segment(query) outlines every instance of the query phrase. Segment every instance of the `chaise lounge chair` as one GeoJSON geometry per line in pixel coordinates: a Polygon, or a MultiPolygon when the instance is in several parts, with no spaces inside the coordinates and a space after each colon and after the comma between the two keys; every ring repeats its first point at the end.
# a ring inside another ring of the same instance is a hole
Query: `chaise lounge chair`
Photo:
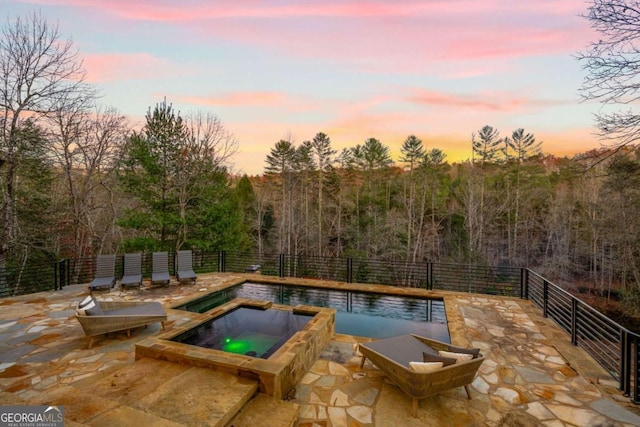
{"type": "Polygon", "coordinates": [[[192,280],[195,284],[197,277],[193,269],[192,254],[192,250],[182,250],[177,253],[176,273],[176,277],[179,282],[190,280],[192,280]]]}
{"type": "Polygon", "coordinates": [[[76,316],[86,336],[90,337],[88,349],[92,347],[94,337],[111,332],[122,331],[126,330],[129,337],[131,329],[149,325],[160,321],[162,329],[164,329],[164,323],[167,319],[167,313],[159,302],[119,302],[97,301],[92,297],[88,297],[83,302],[79,303],[76,308],[76,316]]]}
{"type": "Polygon", "coordinates": [[[361,369],[367,358],[383,372],[391,381],[412,398],[412,416],[417,417],[418,399],[425,398],[456,387],[464,386],[467,393],[467,398],[471,399],[469,386],[473,381],[480,366],[484,360],[484,356],[480,354],[478,349],[463,349],[438,341],[414,335],[405,335],[397,337],[359,344],[359,351],[363,354],[361,369]],[[437,368],[429,372],[418,372],[410,366],[427,360],[444,359],[438,354],[441,350],[457,354],[464,353],[472,355],[470,360],[458,361],[450,359],[450,365],[437,368]]]}
{"type": "Polygon", "coordinates": [[[142,274],[141,263],[142,257],[140,253],[128,253],[124,255],[124,267],[123,269],[124,273],[122,278],[120,282],[121,288],[137,286],[139,289],[142,284],[142,274]]]}
{"type": "Polygon", "coordinates": [[[108,290],[115,285],[116,281],[115,274],[115,254],[111,254],[107,255],[98,255],[96,259],[96,271],[94,279],[88,285],[90,293],[96,289],[106,288],[108,290]]]}
{"type": "Polygon", "coordinates": [[[152,260],[152,272],[151,285],[158,283],[164,285],[168,285],[170,282],[170,276],[168,266],[168,252],[154,252],[152,260]]]}

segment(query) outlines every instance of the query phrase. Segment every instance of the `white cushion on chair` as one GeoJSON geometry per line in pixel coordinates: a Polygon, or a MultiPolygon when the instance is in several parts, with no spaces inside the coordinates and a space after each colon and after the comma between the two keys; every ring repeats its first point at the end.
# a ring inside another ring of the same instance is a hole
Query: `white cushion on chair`
{"type": "Polygon", "coordinates": [[[421,373],[425,373],[432,372],[439,369],[443,367],[443,362],[409,362],[410,368],[415,371],[421,373]]]}
{"type": "Polygon", "coordinates": [[[91,296],[87,296],[86,298],[81,301],[78,305],[79,308],[85,308],[89,303],[93,301],[93,297],[91,296]]]}
{"type": "Polygon", "coordinates": [[[439,355],[443,357],[454,358],[456,359],[456,363],[459,363],[467,360],[471,360],[474,356],[472,354],[460,353],[444,351],[438,351],[439,355]]]}
{"type": "Polygon", "coordinates": [[[88,315],[87,310],[89,310],[95,307],[96,306],[95,301],[92,299],[87,303],[83,305],[82,306],[82,302],[78,305],[77,314],[80,315],[88,315]]]}

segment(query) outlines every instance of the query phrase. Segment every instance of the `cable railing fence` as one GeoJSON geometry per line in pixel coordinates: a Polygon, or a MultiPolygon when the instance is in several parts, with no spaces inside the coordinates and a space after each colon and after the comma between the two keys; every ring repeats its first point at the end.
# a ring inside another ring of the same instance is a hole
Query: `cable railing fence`
{"type": "Polygon", "coordinates": [[[608,318],[585,303],[531,270],[528,270],[528,280],[525,284],[528,298],[542,309],[544,317],[551,318],[564,330],[570,335],[572,344],[581,347],[599,363],[611,376],[619,382],[619,388],[635,402],[640,404],[640,367],[638,355],[638,344],[640,336],[608,318]]]}
{"type": "MultiPolygon", "coordinates": [[[[487,266],[356,258],[325,257],[279,254],[264,254],[223,251],[197,251],[193,251],[193,266],[196,273],[220,272],[257,273],[270,276],[321,279],[349,283],[375,284],[504,296],[529,299],[542,310],[543,316],[551,319],[570,336],[572,344],[581,347],[597,361],[620,385],[620,389],[636,403],[640,403],[640,336],[608,318],[555,284],[529,269],[504,266],[487,266]]],[[[65,285],[89,283],[95,275],[95,258],[78,258],[0,270],[0,297],[62,289],[65,285]]],[[[144,253],[142,259],[143,277],[151,277],[152,253],[144,253]]],[[[123,255],[116,256],[116,277],[122,277],[123,255]]],[[[169,271],[174,274],[175,254],[169,252],[169,271]]]]}
{"type": "Polygon", "coordinates": [[[0,270],[0,297],[34,293],[54,289],[59,289],[66,280],[64,276],[60,277],[59,269],[61,268],[57,262],[10,266],[0,270]]]}

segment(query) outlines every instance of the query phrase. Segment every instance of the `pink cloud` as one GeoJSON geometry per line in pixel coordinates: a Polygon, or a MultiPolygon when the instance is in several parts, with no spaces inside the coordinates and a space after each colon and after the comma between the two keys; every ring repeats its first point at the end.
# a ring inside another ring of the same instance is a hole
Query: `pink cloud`
{"type": "Polygon", "coordinates": [[[187,37],[211,40],[218,44],[241,44],[296,58],[332,60],[338,61],[340,66],[372,71],[421,73],[438,68],[441,63],[493,59],[511,59],[539,55],[568,55],[583,47],[593,38],[587,21],[577,16],[586,7],[575,0],[537,0],[506,2],[502,0],[364,1],[355,0],[307,2],[283,1],[274,2],[226,0],[211,2],[188,0],[180,3],[170,0],[161,1],[89,0],[29,0],[38,4],[82,7],[95,13],[97,9],[111,18],[186,27],[187,37]]]}
{"type": "Polygon", "coordinates": [[[101,82],[158,78],[179,74],[184,74],[184,70],[171,62],[146,53],[115,53],[111,54],[91,54],[83,56],[83,63],[87,71],[87,80],[94,83],[101,82]]]}
{"type": "Polygon", "coordinates": [[[214,106],[236,107],[249,106],[282,106],[292,101],[292,100],[282,93],[267,91],[246,91],[244,92],[230,92],[212,96],[205,97],[201,96],[178,96],[178,99],[183,102],[199,105],[214,106]]]}
{"type": "Polygon", "coordinates": [[[583,47],[590,36],[590,30],[586,28],[579,28],[570,31],[565,28],[522,28],[517,30],[517,34],[513,33],[513,28],[497,28],[490,31],[481,30],[476,28],[463,31],[456,36],[442,40],[442,47],[437,54],[441,59],[452,60],[477,60],[497,58],[517,58],[544,55],[553,55],[574,52],[583,47]]]}
{"type": "Polygon", "coordinates": [[[502,58],[489,61],[467,61],[443,62],[439,64],[434,64],[432,73],[441,78],[451,80],[461,80],[478,77],[494,75],[506,75],[518,72],[518,67],[516,63],[505,58],[502,58]]]}
{"type": "Polygon", "coordinates": [[[503,12],[507,9],[515,11],[554,13],[576,13],[579,9],[574,1],[539,1],[531,3],[505,5],[503,1],[448,0],[432,1],[363,1],[359,0],[312,2],[301,4],[297,2],[261,2],[229,0],[213,2],[203,5],[201,1],[166,2],[149,0],[132,2],[128,0],[26,0],[34,4],[99,8],[112,13],[131,19],[172,22],[208,19],[233,18],[268,18],[307,17],[353,17],[376,18],[405,17],[412,18],[437,14],[470,14],[503,12]]]}
{"type": "Polygon", "coordinates": [[[126,0],[41,0],[41,2],[101,7],[119,14],[139,19],[159,19],[173,21],[196,20],[212,18],[273,18],[304,17],[351,17],[378,18],[407,17],[411,18],[435,15],[475,15],[479,14],[512,16],[537,14],[554,15],[576,15],[585,9],[584,5],[572,0],[537,0],[506,3],[502,0],[439,0],[425,1],[419,0],[409,1],[381,0],[383,1],[351,0],[312,2],[301,3],[293,0],[281,2],[222,0],[205,4],[198,0],[184,1],[179,4],[171,1],[161,2],[151,0],[131,2],[126,0]]]}
{"type": "Polygon", "coordinates": [[[170,97],[178,102],[207,107],[238,108],[257,108],[268,109],[270,115],[274,117],[279,113],[288,115],[292,112],[300,113],[317,111],[326,105],[326,101],[305,97],[293,96],[285,92],[269,91],[239,91],[235,92],[227,92],[206,96],[175,94],[170,97]]]}
{"type": "MultiPolygon", "coordinates": [[[[349,1],[339,2],[323,2],[303,4],[293,3],[277,4],[250,2],[240,2],[235,0],[219,1],[203,5],[200,1],[196,2],[165,3],[154,1],[138,1],[134,2],[119,0],[27,0],[32,3],[44,5],[91,7],[97,7],[109,12],[129,19],[170,22],[180,22],[207,19],[242,18],[275,18],[300,17],[369,17],[414,16],[436,11],[453,3],[444,1],[427,4],[420,2],[349,1]]],[[[470,1],[457,2],[457,4],[466,3],[470,5],[475,3],[470,1]]]]}
{"type": "Polygon", "coordinates": [[[337,61],[340,68],[352,68],[371,72],[382,71],[388,73],[436,73],[445,64],[458,64],[473,68],[473,64],[484,60],[509,61],[512,69],[522,65],[513,60],[535,56],[570,55],[585,46],[593,37],[587,23],[575,17],[548,27],[539,27],[540,22],[489,22],[485,25],[479,25],[472,16],[465,15],[441,20],[430,17],[410,19],[395,16],[373,19],[334,19],[328,20],[312,19],[302,25],[297,25],[287,21],[281,24],[276,20],[250,21],[250,31],[237,20],[224,20],[212,25],[197,26],[204,36],[261,48],[291,57],[314,60],[337,61]]]}
{"type": "Polygon", "coordinates": [[[494,111],[503,112],[514,112],[518,110],[536,109],[545,107],[566,105],[572,103],[571,101],[539,99],[516,96],[514,94],[503,92],[484,93],[471,95],[465,94],[456,94],[420,89],[414,89],[406,98],[407,101],[420,105],[431,107],[443,108],[466,108],[476,110],[494,111]]]}

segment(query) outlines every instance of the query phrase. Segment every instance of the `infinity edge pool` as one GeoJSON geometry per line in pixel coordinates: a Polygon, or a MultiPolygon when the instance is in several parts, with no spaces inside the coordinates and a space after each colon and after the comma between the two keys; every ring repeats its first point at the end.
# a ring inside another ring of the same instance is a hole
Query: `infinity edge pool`
{"type": "Polygon", "coordinates": [[[378,339],[407,334],[426,336],[445,342],[451,343],[444,297],[432,291],[410,288],[385,287],[387,292],[380,292],[381,285],[344,284],[335,282],[316,281],[303,283],[295,280],[252,275],[252,279],[236,282],[212,292],[178,301],[172,308],[194,312],[206,311],[234,298],[246,298],[264,300],[279,304],[294,306],[299,304],[337,309],[335,333],[365,338],[378,339]]]}

